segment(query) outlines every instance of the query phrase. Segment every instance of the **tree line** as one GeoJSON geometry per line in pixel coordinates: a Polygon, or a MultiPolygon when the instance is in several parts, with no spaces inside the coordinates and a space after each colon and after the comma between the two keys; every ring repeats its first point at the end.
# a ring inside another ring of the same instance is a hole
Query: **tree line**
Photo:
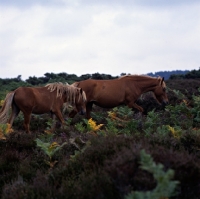
{"type": "MultiPolygon", "coordinates": [[[[54,73],[45,73],[43,77],[30,76],[28,79],[24,80],[21,79],[21,75],[19,75],[15,78],[0,78],[0,85],[1,89],[0,90],[0,100],[3,95],[4,97],[7,92],[14,90],[19,87],[22,86],[42,86],[49,83],[56,82],[60,82],[72,84],[73,82],[78,81],[85,80],[90,78],[93,79],[106,80],[118,78],[119,76],[113,76],[109,74],[102,74],[98,73],[90,74],[84,74],[80,76],[78,76],[75,74],[69,74],[64,72],[56,74],[54,73]]],[[[173,79],[189,79],[200,78],[200,69],[198,70],[194,70],[190,71],[188,70],[180,71],[182,70],[166,71],[162,71],[154,73],[148,73],[147,75],[155,77],[160,76],[164,77],[166,79],[164,80],[173,79]]],[[[128,75],[125,73],[121,73],[120,76],[126,75],[128,75]]]]}
{"type": "Polygon", "coordinates": [[[21,79],[21,75],[19,75],[15,78],[0,78],[0,99],[4,98],[7,92],[12,91],[21,86],[41,86],[45,85],[49,83],[56,82],[68,83],[71,84],[77,81],[85,80],[90,78],[93,79],[103,79],[105,80],[118,78],[118,76],[112,76],[108,74],[102,74],[98,73],[90,74],[86,74],[79,76],[78,76],[74,74],[70,74],[62,72],[63,73],[54,74],[56,73],[45,73],[44,76],[41,77],[31,76],[27,79],[25,81],[21,79]]]}

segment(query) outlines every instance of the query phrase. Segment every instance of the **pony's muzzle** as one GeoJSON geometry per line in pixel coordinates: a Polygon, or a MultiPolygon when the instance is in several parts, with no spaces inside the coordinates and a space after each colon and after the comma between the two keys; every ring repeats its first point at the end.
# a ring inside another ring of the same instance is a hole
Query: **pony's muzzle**
{"type": "Polygon", "coordinates": [[[86,111],[84,110],[82,110],[78,113],[81,115],[85,115],[86,113],[86,111]]]}
{"type": "Polygon", "coordinates": [[[164,100],[162,103],[162,106],[165,106],[169,104],[169,101],[164,100]]]}

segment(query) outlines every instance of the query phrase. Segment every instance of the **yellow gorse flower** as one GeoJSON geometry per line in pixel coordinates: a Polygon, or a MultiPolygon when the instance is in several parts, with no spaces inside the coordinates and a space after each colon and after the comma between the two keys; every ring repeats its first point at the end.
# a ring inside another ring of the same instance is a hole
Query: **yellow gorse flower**
{"type": "Polygon", "coordinates": [[[93,121],[91,117],[88,121],[88,123],[90,127],[93,131],[97,131],[104,125],[102,124],[97,125],[95,121],[94,120],[93,121]]]}

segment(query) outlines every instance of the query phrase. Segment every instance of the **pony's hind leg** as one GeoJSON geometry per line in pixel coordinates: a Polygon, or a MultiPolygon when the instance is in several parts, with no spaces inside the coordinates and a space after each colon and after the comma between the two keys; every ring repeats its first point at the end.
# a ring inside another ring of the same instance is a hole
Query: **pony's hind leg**
{"type": "Polygon", "coordinates": [[[24,127],[26,131],[26,133],[30,133],[30,125],[31,113],[23,113],[24,115],[24,127]]]}
{"type": "Polygon", "coordinates": [[[11,128],[15,119],[18,115],[20,111],[20,110],[13,102],[12,107],[12,112],[8,121],[8,122],[10,125],[11,128]]]}

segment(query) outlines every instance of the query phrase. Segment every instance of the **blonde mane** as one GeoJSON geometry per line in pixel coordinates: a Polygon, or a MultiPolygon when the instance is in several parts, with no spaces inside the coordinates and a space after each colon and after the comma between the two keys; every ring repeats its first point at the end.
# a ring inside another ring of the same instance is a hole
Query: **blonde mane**
{"type": "Polygon", "coordinates": [[[86,95],[84,91],[83,92],[82,94],[79,92],[76,91],[80,89],[81,88],[78,88],[68,84],[69,83],[64,84],[60,82],[55,82],[57,83],[50,83],[45,86],[46,87],[48,87],[48,91],[49,89],[51,93],[52,92],[56,90],[57,90],[57,96],[55,97],[59,97],[62,98],[64,92],[65,93],[66,91],[67,101],[70,103],[75,104],[76,95],[78,94],[78,102],[82,97],[82,99],[85,103],[86,99],[86,95]]]}

